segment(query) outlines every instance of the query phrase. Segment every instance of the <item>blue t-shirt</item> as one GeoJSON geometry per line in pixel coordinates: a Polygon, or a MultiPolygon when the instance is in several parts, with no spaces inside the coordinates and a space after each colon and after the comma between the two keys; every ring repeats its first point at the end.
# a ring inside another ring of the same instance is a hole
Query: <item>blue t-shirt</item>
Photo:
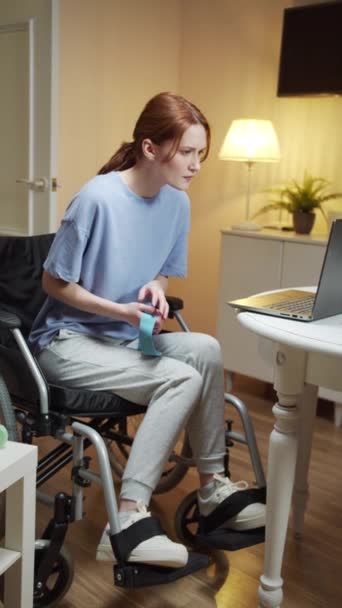
{"type": "MultiPolygon", "coordinates": [[[[187,238],[190,221],[190,206],[187,194],[167,185],[162,188],[154,198],[142,198],[129,189],[118,172],[96,176],[83,187],[69,205],[44,264],[45,270],[55,277],[68,282],[78,283],[92,293],[112,301],[121,303],[136,302],[140,288],[158,275],[185,277],[187,268],[187,238]]],[[[61,328],[96,336],[109,336],[125,340],[134,340],[138,334],[138,329],[127,323],[79,310],[48,296],[33,325],[29,339],[30,346],[36,354],[49,343],[61,328]]]]}

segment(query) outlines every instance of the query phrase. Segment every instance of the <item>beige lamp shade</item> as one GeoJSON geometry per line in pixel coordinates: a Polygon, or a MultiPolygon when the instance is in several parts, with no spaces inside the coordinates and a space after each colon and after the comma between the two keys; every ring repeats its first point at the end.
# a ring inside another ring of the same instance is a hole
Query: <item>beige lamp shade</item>
{"type": "Polygon", "coordinates": [[[260,230],[261,226],[252,221],[250,217],[251,181],[251,173],[253,165],[257,162],[275,162],[280,160],[280,150],[277,136],[271,121],[258,119],[237,119],[232,122],[219,152],[219,159],[224,160],[245,162],[248,170],[247,177],[245,218],[244,221],[232,227],[239,230],[260,230]]]}
{"type": "Polygon", "coordinates": [[[280,157],[279,145],[277,136],[271,121],[258,119],[235,119],[232,123],[227,133],[219,153],[220,160],[229,160],[245,162],[274,162],[279,161],[280,157]]]}

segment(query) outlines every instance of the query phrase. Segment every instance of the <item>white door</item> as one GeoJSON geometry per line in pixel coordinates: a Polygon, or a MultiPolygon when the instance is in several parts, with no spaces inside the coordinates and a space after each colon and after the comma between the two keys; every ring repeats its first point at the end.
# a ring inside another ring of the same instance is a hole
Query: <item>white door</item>
{"type": "Polygon", "coordinates": [[[0,106],[0,234],[28,235],[43,233],[55,230],[56,226],[55,212],[56,206],[56,122],[57,76],[57,40],[58,0],[0,0],[0,81],[1,85],[0,106]]]}

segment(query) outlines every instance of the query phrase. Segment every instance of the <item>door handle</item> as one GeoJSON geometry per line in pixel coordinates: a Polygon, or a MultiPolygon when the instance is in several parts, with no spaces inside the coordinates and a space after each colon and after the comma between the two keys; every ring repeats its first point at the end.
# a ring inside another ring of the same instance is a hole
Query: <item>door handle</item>
{"type": "Polygon", "coordinates": [[[35,191],[45,191],[48,189],[48,185],[49,183],[47,178],[46,177],[42,177],[40,178],[36,178],[32,180],[31,180],[27,178],[20,178],[16,179],[16,183],[22,183],[26,184],[29,188],[35,191]]]}

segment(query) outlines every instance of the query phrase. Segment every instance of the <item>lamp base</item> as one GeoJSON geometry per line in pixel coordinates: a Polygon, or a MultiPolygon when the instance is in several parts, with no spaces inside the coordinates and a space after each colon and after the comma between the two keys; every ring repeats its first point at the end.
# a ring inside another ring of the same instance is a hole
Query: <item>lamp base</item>
{"type": "Polygon", "coordinates": [[[247,220],[245,221],[244,221],[239,224],[232,225],[232,229],[234,230],[249,231],[260,231],[262,228],[262,226],[251,221],[247,220]]]}

